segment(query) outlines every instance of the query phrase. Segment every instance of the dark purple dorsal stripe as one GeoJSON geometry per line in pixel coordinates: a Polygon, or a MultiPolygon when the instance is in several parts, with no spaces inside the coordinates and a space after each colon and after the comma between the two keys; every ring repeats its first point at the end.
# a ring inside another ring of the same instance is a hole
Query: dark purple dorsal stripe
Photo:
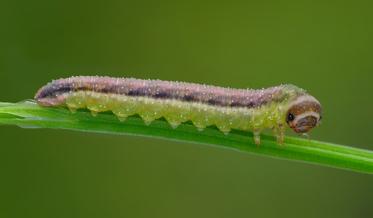
{"type": "Polygon", "coordinates": [[[283,87],[279,86],[266,89],[256,90],[234,89],[190,83],[178,82],[172,82],[156,80],[143,80],[127,78],[93,77],[74,77],[66,79],[60,79],[52,82],[42,88],[35,97],[37,99],[49,97],[54,97],[66,93],[77,91],[92,91],[101,93],[127,95],[128,96],[141,96],[159,99],[174,99],[189,102],[197,102],[217,106],[241,107],[252,108],[258,107],[273,101],[278,102],[289,96],[288,93],[284,91],[283,87]]]}

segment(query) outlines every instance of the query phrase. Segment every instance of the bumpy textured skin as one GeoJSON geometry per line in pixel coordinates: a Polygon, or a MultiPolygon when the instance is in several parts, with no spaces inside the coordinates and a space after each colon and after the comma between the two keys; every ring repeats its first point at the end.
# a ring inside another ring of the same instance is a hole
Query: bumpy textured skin
{"type": "Polygon", "coordinates": [[[80,108],[88,108],[94,114],[104,111],[111,111],[121,120],[136,113],[141,116],[145,123],[150,124],[153,120],[163,117],[169,122],[172,127],[177,127],[181,122],[192,121],[195,126],[201,130],[210,125],[216,125],[222,132],[227,133],[232,129],[245,130],[253,130],[256,142],[259,143],[259,133],[266,128],[272,128],[281,142],[283,137],[287,111],[291,102],[301,96],[308,95],[305,91],[292,85],[282,85],[266,89],[255,90],[226,88],[189,83],[173,82],[154,80],[141,80],[129,78],[91,77],[73,77],[54,81],[41,88],[35,96],[36,101],[42,106],[66,106],[73,111],[80,108]]]}

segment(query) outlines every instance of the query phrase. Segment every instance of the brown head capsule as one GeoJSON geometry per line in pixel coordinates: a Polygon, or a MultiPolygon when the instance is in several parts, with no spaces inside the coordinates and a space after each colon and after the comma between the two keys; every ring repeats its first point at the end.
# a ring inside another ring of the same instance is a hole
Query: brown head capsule
{"type": "Polygon", "coordinates": [[[322,111],[320,103],[313,97],[309,95],[302,95],[295,99],[290,105],[286,115],[286,121],[291,129],[292,128],[295,132],[300,133],[304,133],[308,132],[313,128],[318,125],[321,119],[321,115],[322,111]]]}

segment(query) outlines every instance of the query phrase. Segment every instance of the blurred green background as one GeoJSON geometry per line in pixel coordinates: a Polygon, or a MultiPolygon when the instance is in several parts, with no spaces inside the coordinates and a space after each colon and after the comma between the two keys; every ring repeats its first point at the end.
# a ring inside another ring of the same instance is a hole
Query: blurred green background
{"type": "MultiPolygon", "coordinates": [[[[283,83],[292,83],[306,89],[320,100],[324,108],[323,124],[312,132],[311,138],[363,148],[373,149],[372,125],[373,117],[372,84],[373,62],[373,17],[371,1],[139,1],[18,1],[2,0],[0,4],[0,100],[14,102],[32,98],[37,89],[50,80],[73,75],[102,75],[187,81],[234,87],[266,87],[283,83]]],[[[129,136],[118,136],[43,129],[23,129],[12,126],[0,126],[0,217],[240,217],[373,217],[373,176],[348,171],[252,155],[208,146],[129,136]]]]}

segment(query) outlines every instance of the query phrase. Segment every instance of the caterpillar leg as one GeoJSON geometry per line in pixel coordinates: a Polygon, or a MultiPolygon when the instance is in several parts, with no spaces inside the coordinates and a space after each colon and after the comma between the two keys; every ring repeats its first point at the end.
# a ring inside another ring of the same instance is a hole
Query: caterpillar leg
{"type": "Polygon", "coordinates": [[[254,130],[253,133],[254,138],[254,142],[256,145],[260,145],[260,130],[254,130]]]}
{"type": "Polygon", "coordinates": [[[274,135],[276,136],[277,143],[281,145],[284,143],[285,129],[283,125],[281,124],[277,125],[279,126],[273,128],[274,135]]]}
{"type": "Polygon", "coordinates": [[[309,134],[307,133],[303,133],[300,135],[309,140],[311,139],[309,134]]]}

